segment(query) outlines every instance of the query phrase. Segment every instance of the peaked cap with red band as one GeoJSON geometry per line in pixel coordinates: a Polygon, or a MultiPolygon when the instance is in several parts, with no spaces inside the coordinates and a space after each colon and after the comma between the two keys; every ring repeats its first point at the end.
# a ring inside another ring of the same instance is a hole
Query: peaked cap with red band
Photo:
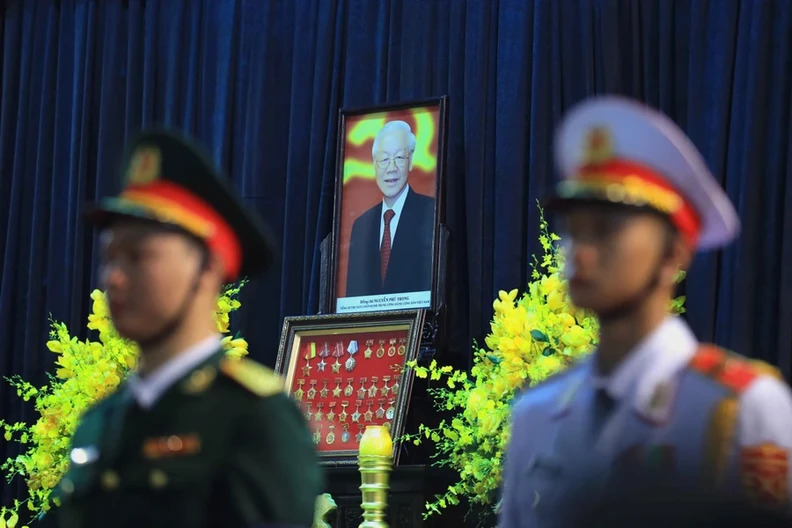
{"type": "Polygon", "coordinates": [[[226,280],[232,282],[242,275],[252,275],[267,268],[273,257],[272,237],[266,227],[249,213],[201,148],[191,140],[173,131],[152,130],[143,133],[130,143],[122,165],[123,188],[119,195],[102,199],[88,214],[88,219],[101,226],[121,218],[135,218],[157,222],[180,229],[204,241],[210,251],[220,257],[226,272],[226,280]]]}
{"type": "Polygon", "coordinates": [[[682,131],[665,115],[632,100],[617,96],[601,96],[586,100],[575,107],[564,117],[556,137],[555,157],[562,179],[548,205],[554,208],[568,207],[576,203],[608,203],[653,210],[666,215],[691,247],[705,249],[722,246],[734,239],[739,230],[739,220],[732,204],[707,167],[700,153],[682,131]]]}

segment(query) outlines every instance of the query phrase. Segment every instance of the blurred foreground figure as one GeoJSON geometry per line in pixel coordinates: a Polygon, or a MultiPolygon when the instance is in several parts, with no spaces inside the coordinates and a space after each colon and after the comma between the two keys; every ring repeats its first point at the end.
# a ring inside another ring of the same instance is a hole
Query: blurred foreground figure
{"type": "Polygon", "coordinates": [[[170,132],[152,131],[133,141],[123,164],[124,188],[119,196],[104,199],[89,217],[102,228],[102,279],[117,332],[140,345],[139,369],[114,393],[85,414],[74,436],[70,469],[57,488],[63,506],[55,512],[64,528],[113,527],[263,527],[310,526],[321,480],[313,445],[302,415],[283,390],[280,378],[267,368],[249,360],[225,357],[213,317],[222,284],[266,269],[274,251],[261,224],[245,210],[204,154],[188,140],[170,132]]]}
{"type": "Polygon", "coordinates": [[[515,406],[511,439],[506,461],[500,528],[597,526],[776,526],[789,511],[792,437],[792,396],[775,368],[698,341],[682,318],[668,315],[678,270],[686,270],[697,250],[721,247],[736,238],[739,224],[736,212],[691,142],[668,118],[638,103],[618,97],[599,97],[581,103],[564,118],[556,139],[556,158],[562,178],[550,205],[564,221],[569,292],[574,304],[596,312],[601,323],[599,345],[593,357],[521,395],[515,406]]]}

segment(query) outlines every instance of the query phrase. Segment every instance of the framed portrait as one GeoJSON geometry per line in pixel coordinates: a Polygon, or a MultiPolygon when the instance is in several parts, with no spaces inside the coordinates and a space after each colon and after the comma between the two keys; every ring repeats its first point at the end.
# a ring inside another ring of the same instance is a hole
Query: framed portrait
{"type": "Polygon", "coordinates": [[[382,425],[388,429],[394,439],[393,463],[398,463],[399,447],[395,440],[402,435],[414,377],[412,369],[405,368],[405,363],[416,358],[425,311],[419,310],[285,317],[275,370],[284,377],[288,391],[299,404],[308,422],[320,461],[325,465],[356,465],[360,440],[367,425],[382,425]]]}
{"type": "Polygon", "coordinates": [[[441,293],[440,228],[444,211],[442,196],[446,134],[446,98],[439,98],[352,110],[340,109],[333,232],[329,276],[328,313],[348,313],[414,309],[438,309],[441,293]]]}

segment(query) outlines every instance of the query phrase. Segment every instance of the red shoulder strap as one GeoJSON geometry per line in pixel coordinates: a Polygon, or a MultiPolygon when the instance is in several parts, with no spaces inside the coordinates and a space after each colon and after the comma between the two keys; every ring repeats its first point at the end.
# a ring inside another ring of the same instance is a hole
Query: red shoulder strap
{"type": "Polygon", "coordinates": [[[770,366],[758,361],[749,360],[711,344],[701,344],[690,363],[690,368],[713,379],[738,394],[742,392],[758,377],[764,374],[773,374],[773,370],[770,366]]]}

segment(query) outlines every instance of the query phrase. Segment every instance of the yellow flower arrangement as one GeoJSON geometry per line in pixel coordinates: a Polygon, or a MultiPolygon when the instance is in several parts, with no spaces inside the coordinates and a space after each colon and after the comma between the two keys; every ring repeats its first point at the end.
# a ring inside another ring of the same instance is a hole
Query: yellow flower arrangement
{"type": "MultiPolygon", "coordinates": [[[[428,441],[434,444],[434,464],[454,470],[460,477],[446,492],[427,503],[424,516],[428,517],[464,500],[473,508],[483,507],[485,516],[497,509],[498,493],[501,482],[504,452],[508,442],[512,401],[522,388],[532,386],[565,369],[593,350],[597,343],[599,325],[594,315],[573,306],[567,292],[567,282],[563,277],[564,258],[557,243],[561,238],[550,232],[540,210],[540,241],[543,251],[541,262],[534,258],[531,280],[525,292],[518,296],[518,290],[501,291],[493,303],[494,312],[490,334],[486,336],[485,347],[474,346],[473,366],[470,373],[447,366],[439,366],[434,359],[428,367],[420,366],[414,361],[408,363],[418,377],[441,382],[441,386],[428,389],[436,408],[447,416],[436,428],[421,424],[417,434],[406,435],[401,439],[418,444],[428,441]]],[[[674,300],[671,310],[676,313],[683,311],[684,296],[674,300]]]]}
{"type": "MultiPolygon", "coordinates": [[[[16,500],[13,506],[0,508],[0,527],[14,528],[19,520],[20,509],[25,506],[34,518],[46,513],[57,500],[50,500],[50,493],[68,468],[70,443],[80,418],[84,412],[116,389],[137,364],[138,349],[136,344],[119,336],[112,323],[104,293],[95,289],[91,294],[92,312],[88,317],[88,329],[98,331],[99,341],[81,341],[73,337],[62,322],[52,321],[47,348],[57,355],[54,375],[48,375],[49,383],[37,388],[17,375],[7,379],[24,401],[33,400],[39,418],[32,426],[23,422],[9,423],[0,418],[0,428],[6,440],[23,445],[24,452],[18,456],[7,459],[0,468],[9,483],[15,476],[25,479],[29,496],[23,501],[16,500]]],[[[229,333],[229,314],[240,307],[238,296],[244,282],[227,286],[219,297],[214,318],[219,332],[224,335],[229,333]]],[[[248,355],[247,343],[243,338],[227,335],[221,340],[226,354],[236,358],[248,355]]]]}

